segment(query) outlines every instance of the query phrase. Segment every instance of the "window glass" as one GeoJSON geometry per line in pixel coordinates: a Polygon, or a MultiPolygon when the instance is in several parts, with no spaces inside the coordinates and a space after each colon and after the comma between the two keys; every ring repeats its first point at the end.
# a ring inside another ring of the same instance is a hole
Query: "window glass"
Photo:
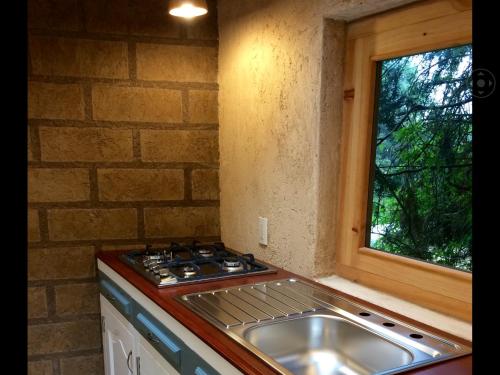
{"type": "Polygon", "coordinates": [[[472,204],[472,93],[470,82],[472,67],[472,45],[461,46],[392,59],[379,62],[375,129],[374,133],[368,218],[367,245],[372,248],[471,272],[472,204]]]}

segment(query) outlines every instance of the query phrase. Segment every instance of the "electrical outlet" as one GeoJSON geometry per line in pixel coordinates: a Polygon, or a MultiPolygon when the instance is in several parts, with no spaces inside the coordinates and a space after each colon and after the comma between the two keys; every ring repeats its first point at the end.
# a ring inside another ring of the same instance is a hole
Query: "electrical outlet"
{"type": "Polygon", "coordinates": [[[259,217],[258,219],[259,227],[259,244],[267,246],[268,244],[268,219],[263,217],[259,217]]]}

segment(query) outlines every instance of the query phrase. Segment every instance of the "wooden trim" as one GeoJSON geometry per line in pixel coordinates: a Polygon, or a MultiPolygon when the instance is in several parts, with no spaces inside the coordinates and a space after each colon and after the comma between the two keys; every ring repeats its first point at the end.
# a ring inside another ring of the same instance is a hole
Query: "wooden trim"
{"type": "Polygon", "coordinates": [[[336,264],[336,274],[340,276],[358,283],[416,304],[465,321],[471,321],[470,317],[472,313],[472,304],[442,295],[438,293],[420,288],[417,286],[390,279],[384,276],[341,264],[336,264]]]}
{"type": "Polygon", "coordinates": [[[429,271],[466,281],[471,283],[472,279],[472,273],[468,272],[465,272],[439,265],[430,263],[407,257],[397,255],[366,247],[362,247],[359,249],[359,253],[364,254],[383,259],[393,262],[405,264],[411,266],[415,268],[420,268],[429,271]]]}
{"type": "Polygon", "coordinates": [[[426,0],[348,24],[344,78],[343,132],[341,142],[340,198],[337,213],[339,228],[337,234],[336,270],[339,275],[385,291],[410,301],[464,320],[471,321],[472,297],[472,274],[378,251],[365,247],[366,223],[374,114],[375,74],[377,61],[426,51],[470,43],[472,38],[471,2],[454,0],[426,0]]]}

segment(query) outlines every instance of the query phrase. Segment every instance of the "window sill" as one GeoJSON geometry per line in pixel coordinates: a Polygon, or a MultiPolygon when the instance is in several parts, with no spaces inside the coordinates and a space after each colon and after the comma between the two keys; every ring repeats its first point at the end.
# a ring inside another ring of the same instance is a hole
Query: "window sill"
{"type": "Polygon", "coordinates": [[[456,336],[472,341],[472,324],[461,320],[450,317],[390,295],[353,282],[347,279],[334,275],[327,277],[317,278],[315,281],[343,292],[365,300],[371,303],[421,322],[430,326],[437,327],[442,330],[456,336]]]}

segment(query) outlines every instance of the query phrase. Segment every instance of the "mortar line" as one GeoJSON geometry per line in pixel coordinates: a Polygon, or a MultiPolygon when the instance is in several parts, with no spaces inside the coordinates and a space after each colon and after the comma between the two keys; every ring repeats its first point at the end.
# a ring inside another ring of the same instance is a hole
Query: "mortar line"
{"type": "Polygon", "coordinates": [[[101,32],[78,31],[58,30],[35,28],[30,28],[29,33],[34,36],[61,37],[59,38],[78,39],[96,40],[109,41],[121,41],[125,42],[132,41],[138,43],[145,43],[169,45],[181,45],[199,47],[208,47],[217,48],[219,44],[217,39],[210,39],[182,38],[182,36],[178,38],[132,34],[105,33],[101,32]]]}

